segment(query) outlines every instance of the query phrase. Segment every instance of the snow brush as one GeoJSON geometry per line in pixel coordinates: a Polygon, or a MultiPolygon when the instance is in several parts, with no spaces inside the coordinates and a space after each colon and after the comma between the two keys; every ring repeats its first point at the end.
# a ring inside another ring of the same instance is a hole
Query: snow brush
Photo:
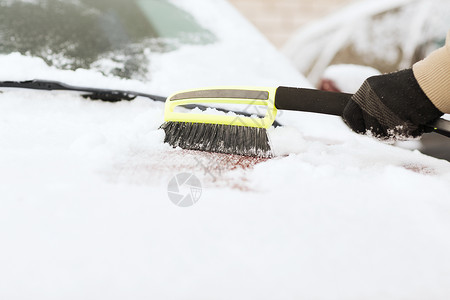
{"type": "MultiPolygon", "coordinates": [[[[165,141],[173,146],[188,149],[266,157],[271,157],[271,150],[266,131],[270,126],[281,126],[275,119],[278,109],[320,113],[341,116],[344,109],[352,94],[337,93],[311,89],[283,87],[275,88],[237,88],[225,87],[191,90],[176,93],[167,98],[162,96],[133,91],[112,89],[74,86],[63,82],[36,79],[24,81],[0,81],[0,89],[5,88],[79,92],[84,98],[109,102],[131,101],[138,97],[143,97],[159,102],[165,102],[165,123],[161,126],[166,132],[165,141]],[[173,110],[179,106],[192,110],[196,109],[208,112],[208,108],[217,103],[236,104],[244,104],[251,108],[264,106],[266,110],[265,116],[261,118],[248,111],[242,111],[220,107],[214,107],[216,111],[228,114],[224,115],[197,113],[178,113],[173,110]]],[[[441,118],[429,125],[430,130],[450,138],[450,122],[441,118]]]]}
{"type": "MultiPolygon", "coordinates": [[[[165,123],[160,126],[165,132],[165,142],[174,147],[179,147],[184,149],[262,157],[273,157],[267,133],[267,129],[271,127],[275,120],[278,109],[318,113],[342,116],[344,109],[353,94],[331,92],[312,89],[285,87],[281,86],[277,88],[245,87],[222,87],[180,91],[168,97],[165,104],[165,123]],[[238,115],[234,114],[220,115],[211,112],[175,111],[179,107],[197,105],[209,105],[213,109],[215,104],[246,105],[254,111],[261,107],[266,108],[265,116],[255,115],[238,115]]],[[[450,122],[441,118],[429,126],[432,131],[450,137],[450,122]]]]}

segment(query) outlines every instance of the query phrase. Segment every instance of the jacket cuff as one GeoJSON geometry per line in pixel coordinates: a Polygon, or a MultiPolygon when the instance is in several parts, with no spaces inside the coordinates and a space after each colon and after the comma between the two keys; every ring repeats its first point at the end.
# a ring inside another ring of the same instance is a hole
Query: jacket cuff
{"type": "Polygon", "coordinates": [[[418,62],[413,65],[413,70],[415,78],[424,92],[434,105],[443,113],[450,113],[450,93],[449,95],[450,87],[450,30],[447,35],[446,45],[442,48],[438,49],[433,52],[423,60],[418,62]]]}

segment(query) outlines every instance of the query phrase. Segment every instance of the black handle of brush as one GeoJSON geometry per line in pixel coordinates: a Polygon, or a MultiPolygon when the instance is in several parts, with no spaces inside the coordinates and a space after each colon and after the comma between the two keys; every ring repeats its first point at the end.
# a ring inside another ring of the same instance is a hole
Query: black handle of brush
{"type": "Polygon", "coordinates": [[[280,86],[277,89],[275,97],[275,105],[277,109],[310,112],[341,116],[346,105],[352,96],[352,94],[340,93],[311,89],[287,87],[280,86]]]}
{"type": "MultiPolygon", "coordinates": [[[[277,88],[275,99],[275,105],[277,109],[309,112],[326,114],[338,116],[342,116],[345,107],[353,95],[353,94],[333,92],[324,91],[313,89],[286,87],[281,86],[277,88]]],[[[450,121],[441,118],[427,126],[435,132],[445,136],[450,137],[450,121]]]]}

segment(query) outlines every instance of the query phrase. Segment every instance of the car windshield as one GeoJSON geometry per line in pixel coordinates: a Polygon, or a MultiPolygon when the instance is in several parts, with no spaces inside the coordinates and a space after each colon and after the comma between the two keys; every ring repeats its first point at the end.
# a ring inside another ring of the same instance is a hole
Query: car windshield
{"type": "Polygon", "coordinates": [[[150,57],[150,53],[171,51],[183,44],[204,44],[213,43],[216,39],[213,33],[199,25],[190,14],[166,0],[0,0],[0,54],[18,52],[22,54],[40,57],[48,64],[63,69],[91,68],[100,70],[104,73],[122,77],[143,79],[147,77],[150,57]]]}

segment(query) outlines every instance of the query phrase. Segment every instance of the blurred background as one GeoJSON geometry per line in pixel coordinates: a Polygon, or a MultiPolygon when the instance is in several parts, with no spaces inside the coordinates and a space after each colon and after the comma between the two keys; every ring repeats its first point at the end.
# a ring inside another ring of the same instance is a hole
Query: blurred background
{"type": "Polygon", "coordinates": [[[265,35],[276,47],[280,49],[297,29],[312,21],[317,20],[343,7],[347,4],[358,0],[316,0],[312,1],[304,0],[228,0],[237,9],[265,35]]]}
{"type": "MultiPolygon", "coordinates": [[[[450,29],[450,1],[446,0],[321,0],[313,1],[291,0],[229,0],[250,22],[266,36],[268,40],[292,61],[297,69],[308,78],[311,83],[317,87],[321,87],[321,80],[329,76],[327,69],[331,65],[349,64],[374,68],[340,69],[338,77],[342,78],[342,71],[347,74],[356,76],[359,72],[362,78],[379,73],[385,73],[407,68],[444,44],[446,32],[450,29]]],[[[332,88],[354,93],[355,85],[346,86],[345,81],[341,85],[332,88]]]]}

